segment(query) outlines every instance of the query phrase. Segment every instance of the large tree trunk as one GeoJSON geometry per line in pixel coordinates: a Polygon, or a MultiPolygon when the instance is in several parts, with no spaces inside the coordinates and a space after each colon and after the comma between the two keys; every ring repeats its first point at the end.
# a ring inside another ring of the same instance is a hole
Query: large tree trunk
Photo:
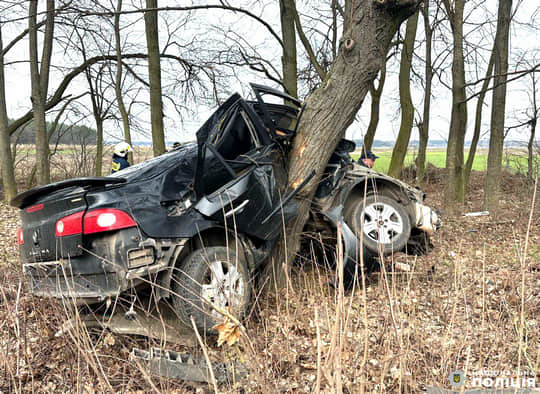
{"type": "MultiPolygon", "coordinates": [[[[115,48],[116,56],[115,94],[116,100],[122,120],[124,135],[124,139],[128,144],[132,145],[131,133],[129,115],[124,102],[122,94],[122,58],[120,32],[120,17],[122,9],[122,0],[118,0],[114,21],[115,48]]],[[[132,153],[128,153],[128,161],[133,164],[132,153]]]]}
{"type": "Polygon", "coordinates": [[[412,65],[412,60],[416,36],[418,17],[418,11],[407,21],[406,33],[401,55],[399,78],[400,106],[401,108],[401,121],[399,133],[394,147],[388,172],[389,176],[399,177],[403,168],[404,160],[406,156],[412,128],[414,120],[414,108],[411,95],[410,84],[410,77],[412,65]]]}
{"type": "Polygon", "coordinates": [[[154,157],[165,153],[165,143],[163,123],[163,107],[162,100],[161,77],[159,42],[158,29],[158,12],[157,10],[158,4],[157,0],[146,0],[146,8],[152,11],[146,11],[144,16],[148,54],[150,97],[151,125],[154,157]]]}
{"type": "Polygon", "coordinates": [[[482,113],[485,97],[488,90],[491,79],[490,78],[493,71],[494,57],[492,52],[486,72],[484,81],[481,88],[476,107],[474,132],[466,162],[463,175],[465,188],[467,189],[477,147],[481,132],[482,118],[482,113]]]}
{"type": "Polygon", "coordinates": [[[282,66],[282,71],[283,75],[282,80],[285,91],[293,97],[298,97],[297,88],[297,58],[296,45],[295,22],[295,7],[294,0],[280,0],[280,4],[281,26],[283,43],[282,66]]]}
{"type": "Polygon", "coordinates": [[[450,208],[453,208],[454,202],[464,202],[463,162],[464,160],[464,144],[467,122],[467,107],[464,56],[463,47],[463,16],[465,0],[456,0],[451,6],[448,0],[444,0],[443,3],[447,11],[452,29],[453,41],[452,82],[452,106],[450,126],[448,139],[446,163],[447,175],[447,190],[445,194],[446,205],[450,208]]]}
{"type": "Polygon", "coordinates": [[[382,93],[384,86],[386,74],[386,64],[384,63],[381,69],[379,79],[378,85],[379,86],[375,87],[375,81],[373,81],[369,89],[370,92],[371,102],[370,123],[369,124],[365,135],[363,139],[363,149],[367,151],[372,149],[374,139],[377,128],[379,122],[380,110],[380,104],[382,93]]]}
{"type": "Polygon", "coordinates": [[[31,84],[32,96],[31,94],[34,120],[33,124],[35,133],[37,181],[40,185],[50,183],[50,168],[48,138],[46,127],[46,104],[49,78],[50,64],[53,44],[54,24],[54,14],[55,4],[54,0],[47,0],[47,9],[45,28],[45,33],[42,44],[42,48],[41,64],[38,60],[37,11],[38,0],[30,0],[29,13],[29,40],[31,84]]]}
{"type": "Polygon", "coordinates": [[[291,185],[307,177],[314,170],[316,175],[299,194],[296,200],[299,208],[299,215],[286,225],[285,236],[275,247],[272,262],[268,267],[270,277],[274,279],[276,285],[283,285],[289,265],[300,245],[300,236],[307,220],[312,199],[323,171],[332,153],[348,127],[353,121],[373,81],[376,77],[386,59],[386,55],[391,41],[401,22],[416,11],[418,3],[410,0],[376,1],[355,0],[347,2],[344,24],[344,33],[340,43],[338,55],[323,84],[306,100],[303,114],[299,125],[290,156],[289,181],[291,185]]]}
{"type": "Polygon", "coordinates": [[[492,99],[491,126],[490,139],[484,197],[485,206],[491,213],[496,215],[499,207],[500,191],[500,177],[503,149],[504,135],[506,92],[506,86],[508,66],[509,31],[510,27],[512,6],[512,0],[499,0],[498,18],[494,49],[494,87],[492,99]]]}
{"type": "Polygon", "coordinates": [[[4,198],[7,202],[17,194],[17,187],[15,177],[10,145],[10,135],[8,129],[8,121],[5,84],[4,63],[4,53],[1,29],[2,26],[0,24],[0,156],[1,160],[0,164],[2,171],[2,183],[4,194],[4,198]]]}
{"type": "Polygon", "coordinates": [[[423,115],[422,120],[419,124],[418,128],[419,132],[419,143],[418,152],[416,160],[417,180],[420,183],[424,181],[426,161],[426,153],[429,136],[430,116],[430,112],[432,85],[433,74],[432,59],[432,37],[433,31],[431,27],[429,16],[429,4],[430,0],[425,0],[424,5],[421,10],[423,16],[425,36],[425,84],[423,110],[423,115]]]}

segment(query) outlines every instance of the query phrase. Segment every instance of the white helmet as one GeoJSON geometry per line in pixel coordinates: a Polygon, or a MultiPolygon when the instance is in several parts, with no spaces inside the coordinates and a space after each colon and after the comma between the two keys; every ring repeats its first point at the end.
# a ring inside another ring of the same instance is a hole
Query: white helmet
{"type": "Polygon", "coordinates": [[[117,144],[116,143],[114,150],[114,154],[118,155],[116,156],[124,157],[126,156],[128,152],[132,152],[133,150],[130,145],[126,142],[121,142],[117,144]]]}

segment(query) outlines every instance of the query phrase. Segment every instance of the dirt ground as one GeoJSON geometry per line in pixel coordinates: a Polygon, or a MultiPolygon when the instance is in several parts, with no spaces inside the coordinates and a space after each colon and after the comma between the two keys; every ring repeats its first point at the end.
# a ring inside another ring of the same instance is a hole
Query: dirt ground
{"type": "MultiPolygon", "coordinates": [[[[500,377],[494,372],[503,371],[535,379],[536,387],[540,386],[540,232],[539,195],[531,217],[533,190],[520,178],[504,175],[500,216],[463,217],[462,213],[482,211],[483,175],[474,172],[466,204],[453,215],[445,214],[443,227],[433,240],[435,249],[427,255],[416,257],[400,253],[384,262],[388,269],[368,275],[365,287],[343,294],[327,285],[335,273],[309,263],[295,267],[286,288],[268,295],[256,294],[254,308],[244,323],[246,332],[234,346],[217,348],[214,338],[207,338],[207,349],[212,359],[244,361],[249,374],[245,379],[218,387],[220,392],[345,392],[418,393],[431,386],[451,389],[448,378],[453,371],[464,371],[466,388],[473,388],[471,376],[500,377]],[[395,261],[402,270],[393,270],[395,261]]],[[[0,392],[150,392],[214,392],[212,385],[196,385],[150,375],[145,369],[128,360],[132,347],[148,348],[157,344],[142,337],[128,337],[101,330],[56,335],[66,318],[66,311],[60,305],[32,297],[24,290],[15,234],[19,224],[16,210],[0,203],[0,242],[2,276],[0,280],[0,392]]],[[[429,183],[423,188],[427,193],[426,205],[442,209],[443,191],[442,174],[432,170],[429,183]]],[[[200,354],[200,347],[195,343],[190,347],[170,345],[171,349],[200,354]]]]}

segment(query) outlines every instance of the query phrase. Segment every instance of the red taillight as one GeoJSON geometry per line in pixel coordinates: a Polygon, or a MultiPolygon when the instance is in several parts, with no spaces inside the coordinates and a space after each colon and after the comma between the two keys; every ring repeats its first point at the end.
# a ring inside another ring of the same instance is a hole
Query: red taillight
{"type": "Polygon", "coordinates": [[[57,221],[55,228],[55,233],[57,237],[61,237],[78,234],[81,234],[82,232],[83,219],[84,211],[83,211],[67,216],[57,221]]]}
{"type": "Polygon", "coordinates": [[[136,224],[132,218],[125,212],[115,209],[101,209],[93,211],[87,212],[84,218],[84,234],[88,234],[106,231],[116,230],[136,226],[136,224]]]}
{"type": "Polygon", "coordinates": [[[24,238],[23,229],[21,228],[20,227],[17,231],[17,238],[19,246],[24,244],[24,238]]]}
{"type": "Polygon", "coordinates": [[[125,212],[115,209],[101,209],[87,212],[82,211],[63,218],[57,221],[55,229],[56,236],[59,237],[84,233],[89,234],[100,232],[116,230],[136,226],[134,220],[125,212]]]}

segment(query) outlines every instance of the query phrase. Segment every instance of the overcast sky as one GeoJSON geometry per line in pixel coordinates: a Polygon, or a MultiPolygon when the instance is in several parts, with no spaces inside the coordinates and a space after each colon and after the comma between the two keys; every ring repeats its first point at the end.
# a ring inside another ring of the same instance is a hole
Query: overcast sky
{"type": "MultiPolygon", "coordinates": [[[[227,28],[245,39],[263,55],[275,59],[274,65],[280,69],[279,48],[266,31],[256,26],[248,19],[237,14],[214,11],[198,13],[182,32],[184,38],[219,35],[218,28],[227,28]]],[[[540,26],[538,11],[538,0],[524,0],[513,7],[518,7],[510,41],[511,56],[509,70],[524,69],[524,65],[517,64],[518,57],[525,52],[530,56],[539,49],[540,35],[537,29],[528,28],[526,24],[540,26]]],[[[383,93],[382,108],[376,140],[395,141],[400,122],[397,74],[399,59],[399,53],[389,61],[386,82],[383,93]]],[[[166,101],[165,113],[166,137],[168,142],[194,139],[194,133],[216,106],[188,103],[191,109],[181,119],[166,101]]],[[[481,79],[485,71],[485,64],[493,39],[485,31],[494,31],[495,23],[480,30],[478,25],[485,25],[486,20],[496,21],[497,2],[490,0],[484,6],[475,10],[465,9],[470,15],[467,38],[481,44],[486,59],[467,64],[469,82],[477,62],[480,66],[476,76],[481,79]]],[[[10,118],[18,117],[30,108],[30,87],[29,68],[27,63],[18,63],[7,68],[6,73],[8,100],[8,111],[10,118]]],[[[432,107],[430,139],[446,139],[451,109],[451,91],[441,83],[452,84],[447,71],[440,78],[436,76],[433,82],[434,92],[432,107]]],[[[508,91],[506,127],[523,122],[525,110],[530,106],[527,92],[531,80],[527,77],[508,85],[508,91]]],[[[246,70],[239,70],[237,75],[229,81],[229,94],[236,90],[245,95],[249,92],[248,82],[274,84],[246,70]]],[[[348,129],[347,137],[361,139],[369,122],[370,99],[368,94],[355,123],[348,129]]],[[[279,3],[273,0],[269,5],[252,11],[263,16],[279,33],[279,3]]],[[[27,58],[27,42],[21,42],[6,60],[11,61],[27,58]]],[[[422,111],[423,92],[416,79],[413,83],[413,100],[418,112],[422,111]]],[[[487,95],[484,110],[483,134],[488,133],[491,97],[487,95]]],[[[144,42],[144,31],[141,24],[130,32],[129,39],[144,42]]],[[[526,139],[528,130],[523,128],[511,131],[508,139],[526,139]]],[[[120,138],[116,124],[107,123],[107,139],[120,138]]],[[[470,100],[469,105],[469,130],[472,134],[476,100],[470,100]]],[[[85,81],[81,78],[70,90],[73,95],[86,89],[85,81]]],[[[141,128],[150,127],[145,123],[149,118],[149,110],[140,107],[141,128]]],[[[54,90],[60,78],[59,73],[53,73],[49,90],[54,90]]],[[[310,14],[313,3],[300,4],[303,13],[310,14]]],[[[56,52],[52,63],[61,62],[67,55],[56,52]]],[[[4,42],[18,32],[10,29],[4,32],[4,42]]],[[[415,71],[423,75],[423,63],[415,61],[415,71]]],[[[420,17],[417,38],[423,38],[423,22],[420,17]]],[[[149,134],[135,136],[135,140],[150,140],[149,134]]],[[[451,58],[447,58],[441,65],[448,71],[451,58]]],[[[417,54],[423,58],[424,46],[418,45],[417,54]]],[[[80,121],[93,128],[92,119],[88,118],[80,121]]],[[[435,53],[440,53],[442,44],[439,40],[435,53]]],[[[418,139],[415,129],[411,139],[418,139]]],[[[535,61],[540,64],[540,55],[535,61]]],[[[449,33],[447,27],[443,32],[449,33]]],[[[162,37],[162,44],[166,38],[162,37]]]]}

